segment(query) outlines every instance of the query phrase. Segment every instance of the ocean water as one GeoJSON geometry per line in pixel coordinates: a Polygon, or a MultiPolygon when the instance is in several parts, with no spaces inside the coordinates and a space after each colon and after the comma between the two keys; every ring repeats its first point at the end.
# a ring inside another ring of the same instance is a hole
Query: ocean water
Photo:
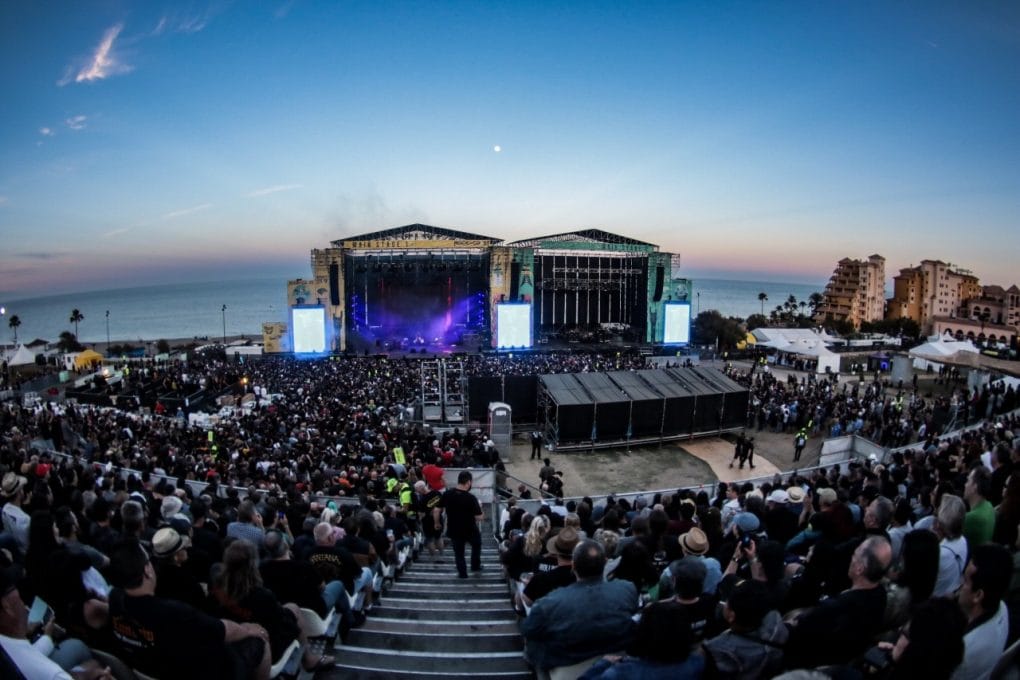
{"type": "MultiPolygon", "coordinates": [[[[0,344],[13,342],[13,333],[7,323],[11,315],[18,315],[22,323],[18,330],[19,343],[37,339],[56,340],[63,331],[74,331],[74,326],[69,320],[72,309],[76,308],[85,316],[78,328],[82,343],[106,342],[107,337],[106,312],[109,311],[109,335],[112,341],[153,341],[161,339],[207,337],[214,339],[222,336],[224,318],[227,335],[261,335],[261,324],[268,321],[286,321],[286,280],[274,278],[236,281],[167,285],[74,293],[28,299],[0,301],[6,308],[6,315],[0,321],[0,344]]],[[[800,301],[823,289],[823,285],[813,285],[716,279],[696,279],[691,313],[717,308],[724,315],[744,318],[761,310],[758,293],[766,292],[765,314],[792,294],[800,301]]]]}
{"type": "Polygon", "coordinates": [[[764,303],[764,312],[766,316],[778,305],[783,304],[792,294],[798,302],[807,301],[812,293],[824,291],[824,282],[816,285],[804,284],[714,279],[695,279],[693,283],[692,315],[697,315],[700,306],[701,311],[712,309],[718,310],[725,316],[733,316],[745,319],[753,314],[762,313],[762,304],[758,298],[759,293],[764,292],[768,298],[764,303]]]}

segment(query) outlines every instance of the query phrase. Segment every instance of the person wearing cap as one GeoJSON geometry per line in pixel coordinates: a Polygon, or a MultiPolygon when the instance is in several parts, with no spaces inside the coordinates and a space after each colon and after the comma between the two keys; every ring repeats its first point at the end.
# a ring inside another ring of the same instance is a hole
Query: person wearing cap
{"type": "Polygon", "coordinates": [[[156,595],[184,602],[197,608],[204,606],[205,594],[200,584],[184,565],[189,559],[190,538],[169,527],[160,528],[154,535],[152,542],[154,563],[157,577],[156,595]]]}
{"type": "Polygon", "coordinates": [[[555,590],[575,582],[575,577],[573,571],[573,550],[580,540],[577,531],[571,527],[565,527],[547,540],[546,549],[548,554],[555,556],[556,565],[552,570],[536,572],[523,591],[522,599],[529,608],[536,601],[555,590]]]}
{"type": "Polygon", "coordinates": [[[620,651],[628,647],[633,640],[635,624],[632,617],[638,611],[638,593],[633,583],[626,580],[605,581],[603,577],[606,557],[603,547],[594,540],[586,540],[577,544],[572,554],[573,568],[577,582],[553,591],[538,601],[521,624],[521,632],[526,642],[525,656],[530,665],[538,671],[547,672],[551,669],[575,664],[598,655],[620,651]]]}
{"type": "Polygon", "coordinates": [[[777,488],[772,491],[766,500],[766,511],[764,519],[769,537],[785,545],[798,531],[798,516],[788,510],[789,496],[787,491],[777,488]]]}
{"type": "Polygon", "coordinates": [[[27,502],[27,478],[11,472],[4,475],[0,484],[0,492],[4,501],[2,512],[2,521],[4,531],[15,540],[22,555],[26,554],[28,547],[28,538],[30,523],[30,516],[24,511],[22,506],[27,502]]]}

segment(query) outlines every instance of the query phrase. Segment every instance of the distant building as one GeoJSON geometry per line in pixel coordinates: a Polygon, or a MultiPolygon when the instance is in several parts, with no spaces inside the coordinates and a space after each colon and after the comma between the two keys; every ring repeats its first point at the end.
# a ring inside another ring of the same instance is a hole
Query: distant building
{"type": "Polygon", "coordinates": [[[814,321],[820,324],[833,321],[848,321],[857,329],[865,322],[881,321],[885,316],[885,291],[884,282],[885,258],[874,253],[865,260],[846,258],[840,260],[824,290],[822,302],[816,306],[814,321]]]}
{"type": "Polygon", "coordinates": [[[918,323],[923,333],[932,334],[935,318],[957,318],[962,301],[981,296],[982,291],[978,278],[968,271],[939,260],[923,260],[918,266],[901,269],[899,274],[894,277],[894,291],[886,306],[886,318],[891,319],[909,318],[918,323]]]}
{"type": "Polygon", "coordinates": [[[963,300],[955,317],[936,317],[933,324],[933,334],[943,335],[947,333],[957,339],[969,339],[981,343],[1010,345],[1015,344],[1020,328],[1020,288],[1014,285],[1007,289],[997,285],[982,286],[980,295],[963,300]]]}

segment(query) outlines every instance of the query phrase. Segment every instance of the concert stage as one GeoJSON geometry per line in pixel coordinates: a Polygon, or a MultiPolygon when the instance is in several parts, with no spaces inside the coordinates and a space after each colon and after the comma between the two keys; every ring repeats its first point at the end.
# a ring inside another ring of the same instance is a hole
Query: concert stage
{"type": "Polygon", "coordinates": [[[413,224],[332,241],[331,247],[311,251],[312,278],[288,281],[289,328],[277,323],[263,324],[266,352],[394,351],[440,353],[508,347],[523,349],[555,339],[582,340],[616,335],[637,343],[662,343],[667,337],[667,311],[679,304],[689,309],[691,282],[680,275],[678,255],[660,251],[656,245],[594,229],[552,235],[508,243],[492,237],[421,224],[413,224]]]}

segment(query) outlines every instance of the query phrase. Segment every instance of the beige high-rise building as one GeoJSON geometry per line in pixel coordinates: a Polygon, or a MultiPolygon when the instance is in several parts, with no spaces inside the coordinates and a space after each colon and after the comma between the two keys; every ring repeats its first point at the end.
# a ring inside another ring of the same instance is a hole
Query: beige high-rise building
{"type": "Polygon", "coordinates": [[[923,260],[918,266],[901,269],[899,274],[894,277],[893,297],[888,301],[886,317],[890,319],[908,318],[917,322],[925,334],[930,334],[936,318],[953,318],[957,316],[961,303],[965,300],[981,296],[982,290],[978,278],[968,271],[939,260],[923,260]]]}
{"type": "Polygon", "coordinates": [[[848,321],[858,330],[862,323],[882,320],[884,316],[884,307],[885,301],[884,270],[885,258],[874,253],[865,260],[846,258],[839,261],[823,293],[823,301],[816,307],[814,319],[820,325],[828,321],[848,321]]]}

